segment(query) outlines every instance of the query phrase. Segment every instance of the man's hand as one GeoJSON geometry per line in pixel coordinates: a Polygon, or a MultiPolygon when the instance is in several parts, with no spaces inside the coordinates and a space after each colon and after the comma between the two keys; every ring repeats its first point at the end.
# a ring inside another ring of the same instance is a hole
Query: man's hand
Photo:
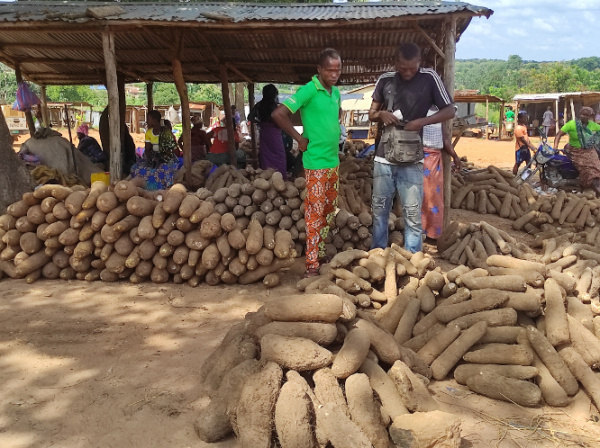
{"type": "Polygon", "coordinates": [[[418,118],[414,120],[410,121],[405,125],[404,130],[409,131],[419,131],[421,130],[423,126],[418,118]]]}
{"type": "Polygon", "coordinates": [[[299,140],[298,141],[298,147],[300,152],[304,152],[306,151],[308,146],[309,140],[304,137],[301,136],[299,140]]]}
{"type": "Polygon", "coordinates": [[[401,122],[398,119],[392,112],[384,110],[378,111],[378,115],[381,121],[384,125],[397,125],[401,122]]]}
{"type": "Polygon", "coordinates": [[[454,166],[456,170],[460,170],[462,167],[462,163],[458,155],[454,155],[453,158],[454,166]]]}

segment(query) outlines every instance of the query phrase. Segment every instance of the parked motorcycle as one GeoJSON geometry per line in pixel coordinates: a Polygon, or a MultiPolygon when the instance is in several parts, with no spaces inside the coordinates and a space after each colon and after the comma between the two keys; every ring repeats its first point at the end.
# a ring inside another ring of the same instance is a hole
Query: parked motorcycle
{"type": "Polygon", "coordinates": [[[579,173],[569,158],[559,149],[556,150],[547,143],[547,137],[542,127],[540,127],[539,131],[542,141],[536,152],[526,166],[517,173],[515,180],[519,183],[530,181],[539,170],[541,181],[548,186],[555,188],[579,186],[579,173]]]}

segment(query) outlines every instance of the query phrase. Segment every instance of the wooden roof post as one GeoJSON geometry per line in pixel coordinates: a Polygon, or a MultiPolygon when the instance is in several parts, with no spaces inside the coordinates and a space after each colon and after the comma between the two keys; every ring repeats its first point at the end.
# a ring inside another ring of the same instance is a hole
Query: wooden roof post
{"type": "MultiPolygon", "coordinates": [[[[451,15],[445,22],[446,36],[444,56],[444,65],[443,80],[450,97],[454,97],[455,67],[456,35],[456,15],[451,15]]],[[[444,211],[443,222],[443,229],[447,228],[450,221],[451,195],[452,194],[451,185],[451,159],[448,153],[442,150],[443,176],[444,211]]],[[[444,131],[449,134],[449,138],[452,139],[453,120],[447,120],[444,131]]]]}
{"type": "Polygon", "coordinates": [[[486,97],[486,128],[485,126],[486,132],[486,137],[487,135],[489,119],[489,98],[486,97]]]}
{"type": "MultiPolygon", "coordinates": [[[[31,110],[27,110],[23,113],[25,113],[26,120],[30,133],[31,137],[35,132],[35,126],[31,112],[31,110]]],[[[15,74],[17,83],[19,83],[23,82],[22,74],[21,73],[20,66],[16,64],[15,69],[15,74]]]]}
{"type": "Polygon", "coordinates": [[[109,105],[110,152],[110,175],[111,183],[121,179],[121,124],[119,106],[119,93],[117,77],[115,46],[115,35],[106,27],[102,32],[103,49],[104,55],[109,105]]]}
{"type": "Polygon", "coordinates": [[[559,122],[559,99],[556,99],[555,102],[555,135],[557,135],[560,129],[559,122]]]}
{"type": "Polygon", "coordinates": [[[175,47],[174,56],[172,62],[174,81],[180,98],[182,121],[183,151],[183,156],[185,171],[185,180],[189,187],[191,180],[192,175],[191,168],[192,163],[191,158],[191,125],[190,110],[188,92],[183,73],[182,68],[181,60],[183,52],[183,37],[182,32],[178,32],[175,41],[175,47]]]}
{"type": "Polygon", "coordinates": [[[501,141],[502,139],[502,134],[504,126],[503,127],[504,121],[504,114],[505,102],[503,101],[502,100],[501,105],[499,119],[498,136],[498,140],[501,141]]]}
{"type": "Polygon", "coordinates": [[[573,97],[571,97],[570,100],[571,118],[573,120],[577,119],[576,118],[575,108],[574,103],[573,97]]]}
{"type": "Polygon", "coordinates": [[[146,82],[147,102],[147,110],[148,112],[152,110],[153,110],[154,106],[153,99],[153,82],[148,82],[147,84],[146,82]]]}
{"type": "Polygon", "coordinates": [[[49,118],[47,104],[47,98],[46,85],[41,85],[41,110],[43,122],[44,127],[48,128],[50,124],[49,122],[49,118]]]}
{"type": "MultiPolygon", "coordinates": [[[[254,169],[258,168],[258,151],[257,147],[256,136],[255,124],[252,120],[250,123],[250,129],[252,152],[252,165],[254,169]]],[[[255,105],[255,83],[248,83],[248,89],[249,105],[250,110],[251,112],[255,105]]]]}
{"type": "Polygon", "coordinates": [[[224,64],[220,64],[220,73],[224,111],[226,119],[226,126],[228,138],[228,143],[230,159],[230,165],[237,167],[237,161],[234,134],[235,131],[231,113],[231,103],[229,94],[229,90],[227,68],[224,64]]]}

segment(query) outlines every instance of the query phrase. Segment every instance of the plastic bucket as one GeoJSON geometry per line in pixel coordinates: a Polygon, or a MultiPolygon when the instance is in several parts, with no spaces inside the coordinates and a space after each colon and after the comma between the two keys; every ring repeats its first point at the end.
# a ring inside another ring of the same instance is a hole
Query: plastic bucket
{"type": "Polygon", "coordinates": [[[101,181],[105,183],[106,185],[110,185],[110,173],[108,172],[100,172],[96,173],[92,173],[91,176],[91,183],[93,183],[97,181],[101,181]]]}

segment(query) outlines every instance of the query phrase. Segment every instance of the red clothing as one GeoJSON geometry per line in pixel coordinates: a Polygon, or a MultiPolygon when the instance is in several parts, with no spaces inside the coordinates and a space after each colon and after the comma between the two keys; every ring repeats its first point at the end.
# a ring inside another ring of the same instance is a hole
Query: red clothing
{"type": "MultiPolygon", "coordinates": [[[[220,126],[214,128],[211,132],[213,133],[214,139],[211,147],[209,152],[215,154],[227,153],[229,149],[228,148],[228,141],[227,128],[220,126]]],[[[240,143],[239,134],[235,131],[234,140],[236,143],[240,143]]]]}

